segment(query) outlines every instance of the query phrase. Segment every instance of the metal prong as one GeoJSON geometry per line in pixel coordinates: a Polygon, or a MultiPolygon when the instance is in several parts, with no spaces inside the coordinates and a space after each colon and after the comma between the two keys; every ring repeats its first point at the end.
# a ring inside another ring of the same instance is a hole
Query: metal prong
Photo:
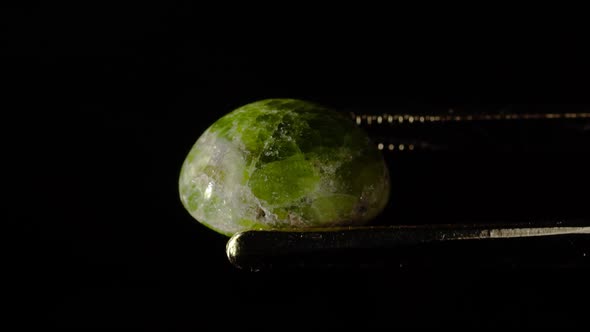
{"type": "Polygon", "coordinates": [[[301,231],[248,231],[235,234],[227,243],[227,254],[231,263],[240,268],[254,271],[274,268],[311,267],[377,267],[406,265],[423,266],[456,265],[496,265],[500,262],[519,265],[571,265],[571,259],[581,260],[588,265],[585,249],[571,246],[572,239],[581,237],[587,240],[590,233],[590,226],[583,223],[565,225],[561,223],[534,226],[530,224],[501,226],[495,225],[442,225],[363,227],[316,229],[301,231]],[[560,250],[564,257],[554,257],[560,250]]]}

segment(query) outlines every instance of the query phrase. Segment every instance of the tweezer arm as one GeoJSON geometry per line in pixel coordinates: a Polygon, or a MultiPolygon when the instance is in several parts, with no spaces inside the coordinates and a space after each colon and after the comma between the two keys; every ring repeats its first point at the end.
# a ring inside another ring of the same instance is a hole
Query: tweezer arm
{"type": "Polygon", "coordinates": [[[577,238],[588,240],[590,232],[590,227],[585,224],[556,224],[542,226],[520,225],[501,226],[497,225],[445,225],[360,227],[321,229],[314,229],[303,231],[248,231],[235,234],[227,243],[227,254],[231,263],[237,267],[254,271],[280,268],[323,267],[374,267],[414,265],[422,266],[451,265],[465,266],[478,262],[482,265],[496,265],[500,262],[521,265],[573,265],[578,266],[588,264],[585,248],[572,246],[572,241],[577,238]]]}

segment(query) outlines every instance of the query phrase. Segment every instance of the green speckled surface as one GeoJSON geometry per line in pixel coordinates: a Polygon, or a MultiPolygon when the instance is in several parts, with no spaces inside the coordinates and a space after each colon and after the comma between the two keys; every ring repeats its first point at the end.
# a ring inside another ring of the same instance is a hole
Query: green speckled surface
{"type": "Polygon", "coordinates": [[[254,229],[289,229],[363,224],[376,216],[386,205],[389,195],[389,174],[382,156],[365,133],[346,116],[316,104],[295,99],[268,99],[245,105],[219,119],[202,134],[192,148],[182,166],[179,182],[180,197],[184,206],[196,220],[216,231],[229,236],[239,231],[254,229]]]}

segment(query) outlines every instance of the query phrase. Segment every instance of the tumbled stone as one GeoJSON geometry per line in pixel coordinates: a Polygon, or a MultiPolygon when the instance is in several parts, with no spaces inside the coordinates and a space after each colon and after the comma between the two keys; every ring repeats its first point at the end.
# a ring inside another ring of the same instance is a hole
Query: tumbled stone
{"type": "Polygon", "coordinates": [[[230,236],[239,231],[255,229],[293,229],[364,224],[378,215],[385,206],[389,196],[389,174],[381,153],[375,147],[366,133],[343,114],[309,102],[291,99],[268,99],[245,105],[219,119],[204,132],[191,149],[182,166],[179,182],[180,197],[184,206],[197,221],[218,232],[230,236]]]}

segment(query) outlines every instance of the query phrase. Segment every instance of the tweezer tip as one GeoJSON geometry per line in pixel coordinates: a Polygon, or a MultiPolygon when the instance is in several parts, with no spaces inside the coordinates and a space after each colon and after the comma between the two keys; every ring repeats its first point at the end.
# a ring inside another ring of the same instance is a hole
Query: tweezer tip
{"type": "Polygon", "coordinates": [[[242,237],[242,232],[238,232],[231,236],[226,245],[226,254],[228,258],[228,259],[234,266],[239,267],[236,263],[236,257],[240,243],[239,244],[241,235],[242,237]]]}
{"type": "Polygon", "coordinates": [[[252,271],[256,271],[259,269],[256,269],[243,262],[243,251],[245,245],[247,245],[248,239],[252,237],[257,231],[248,230],[239,232],[238,232],[231,236],[226,245],[226,254],[229,261],[233,266],[240,269],[244,269],[248,268],[252,271]]]}

